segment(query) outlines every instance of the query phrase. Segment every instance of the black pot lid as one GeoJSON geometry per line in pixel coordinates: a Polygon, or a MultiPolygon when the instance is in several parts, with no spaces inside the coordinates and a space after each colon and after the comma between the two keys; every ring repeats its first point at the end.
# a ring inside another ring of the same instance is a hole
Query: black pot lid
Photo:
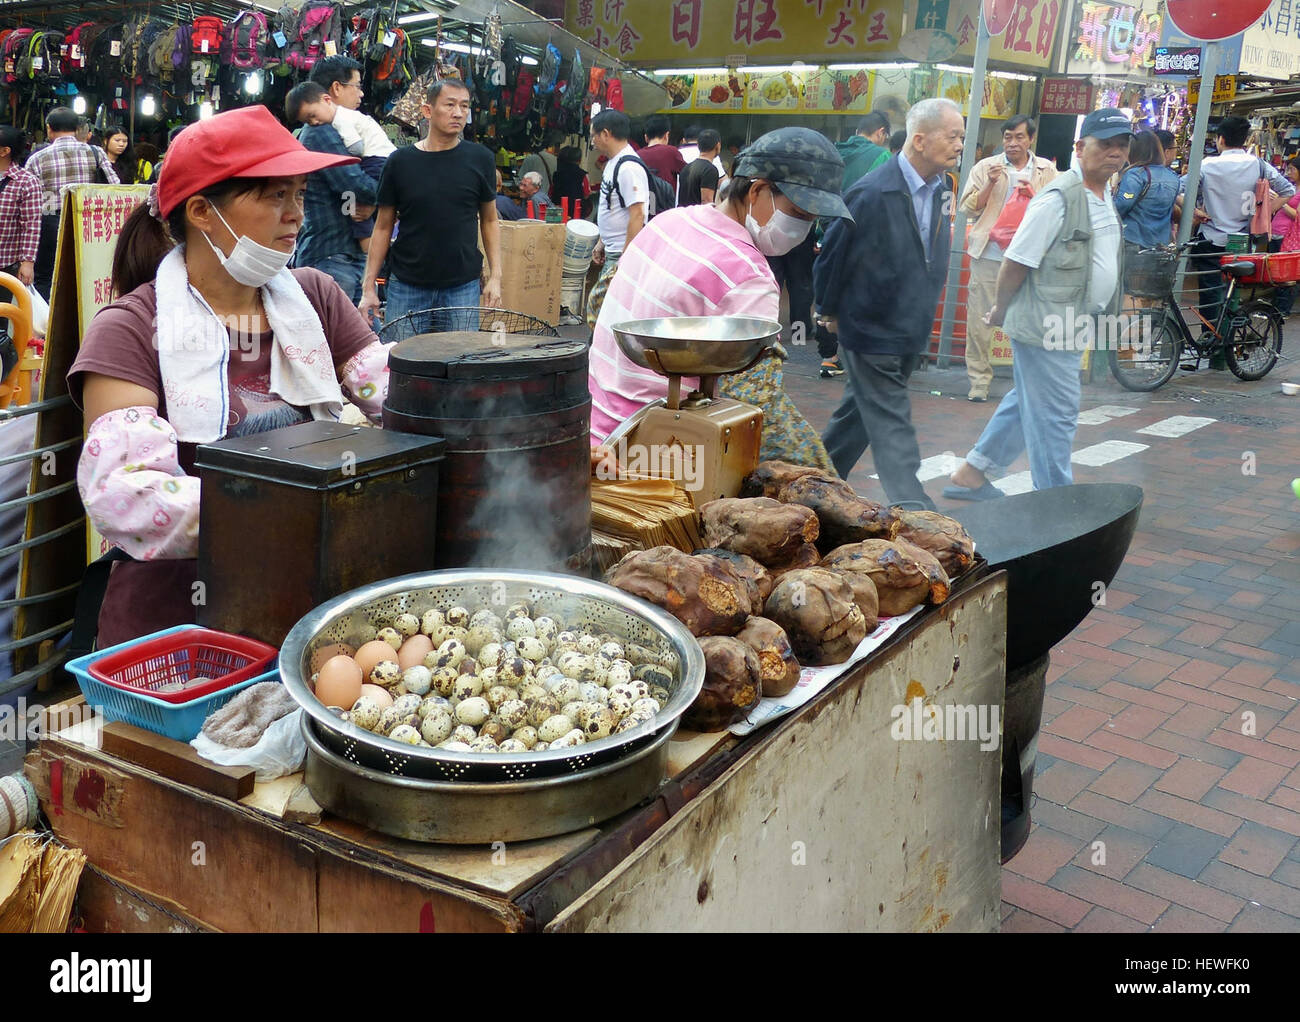
{"type": "Polygon", "coordinates": [[[391,373],[419,377],[457,379],[528,377],[546,373],[586,372],[588,344],[581,340],[542,338],[530,335],[500,335],[489,332],[461,331],[417,335],[398,343],[390,352],[389,365],[391,373]]]}

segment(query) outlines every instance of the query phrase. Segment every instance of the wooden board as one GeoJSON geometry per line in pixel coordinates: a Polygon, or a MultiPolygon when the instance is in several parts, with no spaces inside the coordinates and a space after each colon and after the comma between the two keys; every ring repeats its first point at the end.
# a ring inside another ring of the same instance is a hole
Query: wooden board
{"type": "Polygon", "coordinates": [[[77,921],[81,927],[92,933],[178,933],[203,932],[205,928],[179,911],[178,907],[156,899],[150,899],[134,889],[90,868],[85,868],[78,886],[76,907],[77,921]]]}
{"type": "Polygon", "coordinates": [[[905,932],[930,930],[991,931],[998,929],[1000,893],[1000,752],[969,741],[899,741],[891,737],[892,708],[907,701],[910,686],[920,685],[936,706],[974,704],[1002,708],[1006,609],[1005,574],[998,574],[968,589],[922,621],[907,642],[888,647],[802,711],[753,736],[731,767],[644,844],[555,918],[546,931],[710,931],[863,930],[905,932]]]}
{"type": "Polygon", "coordinates": [[[122,722],[112,722],[102,729],[102,747],[105,752],[173,780],[227,799],[237,800],[251,793],[254,786],[255,772],[252,768],[222,766],[204,759],[189,745],[122,722]]]}

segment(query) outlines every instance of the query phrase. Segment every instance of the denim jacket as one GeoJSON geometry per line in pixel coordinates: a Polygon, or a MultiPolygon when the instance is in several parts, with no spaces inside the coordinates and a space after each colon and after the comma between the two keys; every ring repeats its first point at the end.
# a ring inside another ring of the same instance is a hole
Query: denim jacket
{"type": "Polygon", "coordinates": [[[1180,178],[1165,166],[1133,166],[1124,172],[1115,193],[1115,205],[1122,224],[1124,241],[1146,247],[1169,244],[1171,236],[1171,220],[1175,202],[1180,190],[1180,178]]]}

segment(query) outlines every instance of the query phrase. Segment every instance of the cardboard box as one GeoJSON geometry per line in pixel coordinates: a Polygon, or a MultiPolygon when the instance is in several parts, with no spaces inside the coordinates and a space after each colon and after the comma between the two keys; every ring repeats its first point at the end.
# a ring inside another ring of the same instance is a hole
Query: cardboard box
{"type": "Polygon", "coordinates": [[[559,325],[565,227],[561,224],[550,224],[540,221],[500,221],[502,272],[502,308],[534,316],[552,326],[559,325]]]}

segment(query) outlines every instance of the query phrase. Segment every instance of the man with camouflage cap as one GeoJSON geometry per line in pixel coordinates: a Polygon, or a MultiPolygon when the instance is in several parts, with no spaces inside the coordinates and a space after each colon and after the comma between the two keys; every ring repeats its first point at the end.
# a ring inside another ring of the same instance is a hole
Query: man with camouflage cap
{"type": "MultiPolygon", "coordinates": [[[[599,444],[622,423],[650,403],[667,396],[668,380],[633,364],[618,348],[612,327],[632,320],[679,316],[734,316],[776,320],[779,315],[779,290],[765,256],[781,256],[802,242],[818,216],[835,218],[849,215],[839,192],[844,164],[829,141],[809,128],[784,128],[761,137],[739,157],[730,187],[720,203],[673,208],[653,218],[627,246],[596,321],[590,355],[591,433],[593,444],[599,444]]],[[[722,378],[718,389],[728,397],[760,407],[764,413],[761,457],[830,469],[832,464],[816,433],[785,394],[782,381],[783,350],[778,345],[745,372],[722,378]]]]}
{"type": "Polygon", "coordinates": [[[928,343],[937,304],[947,273],[951,243],[952,200],[943,173],[957,165],[962,153],[966,125],[956,104],[946,99],[928,99],[913,105],[907,116],[907,138],[902,152],[858,181],[844,195],[854,222],[838,221],[828,231],[814,270],[815,304],[824,322],[837,334],[847,382],[842,401],[822,438],[838,472],[846,479],[869,445],[887,501],[933,510],[935,506],[917,477],[921,455],[912,422],[907,385],[928,343]]]}

